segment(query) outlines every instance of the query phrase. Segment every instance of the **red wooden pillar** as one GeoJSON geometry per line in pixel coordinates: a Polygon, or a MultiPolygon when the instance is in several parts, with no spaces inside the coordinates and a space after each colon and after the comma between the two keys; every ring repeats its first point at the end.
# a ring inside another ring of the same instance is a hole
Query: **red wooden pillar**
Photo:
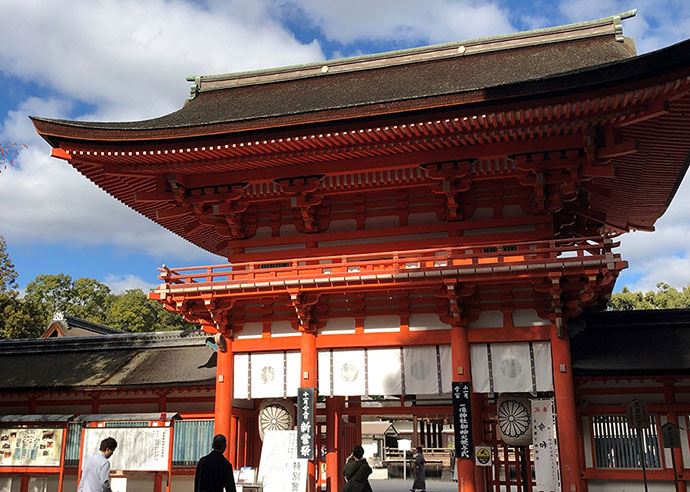
{"type": "MultiPolygon", "coordinates": [[[[304,331],[301,335],[301,367],[302,371],[300,383],[300,387],[311,388],[317,389],[317,363],[316,334],[312,331],[304,331]]],[[[316,460],[310,460],[308,464],[307,492],[314,492],[316,489],[316,460]]],[[[317,449],[314,454],[318,453],[317,449]]]]}
{"type": "Polygon", "coordinates": [[[232,463],[236,463],[236,435],[233,423],[232,407],[233,395],[233,362],[232,339],[223,335],[228,349],[225,352],[217,351],[217,363],[215,397],[214,422],[214,433],[224,435],[227,439],[228,445],[225,454],[232,463]]]}
{"type": "MultiPolygon", "coordinates": [[[[673,448],[670,450],[673,455],[672,460],[674,466],[675,488],[676,492],[687,492],[687,487],[685,479],[683,479],[683,474],[684,466],[682,450],[681,448],[673,448]]],[[[665,403],[670,406],[676,403],[675,392],[672,383],[666,383],[664,389],[665,399],[665,403]]],[[[674,410],[669,410],[666,415],[668,422],[678,426],[678,414],[674,410]]]]}
{"type": "MultiPolygon", "coordinates": [[[[551,348],[552,352],[556,417],[562,488],[563,492],[578,492],[584,490],[581,474],[582,467],[578,450],[579,446],[574,445],[578,440],[578,427],[580,423],[577,416],[569,339],[564,325],[559,337],[559,331],[555,325],[551,332],[551,348]]],[[[557,323],[561,322],[561,318],[557,318],[557,323]]]]}
{"type": "Polygon", "coordinates": [[[30,476],[25,474],[21,474],[20,485],[20,492],[28,492],[29,486],[30,476]]]}
{"type": "Polygon", "coordinates": [[[158,472],[156,472],[155,474],[154,472],[153,488],[153,492],[162,492],[162,488],[163,478],[162,473],[158,472]]]}
{"type": "MultiPolygon", "coordinates": [[[[470,350],[468,338],[468,330],[466,326],[457,325],[452,327],[450,335],[452,363],[453,373],[452,377],[455,382],[471,382],[470,361],[470,350]]],[[[475,477],[475,467],[473,459],[466,459],[456,458],[458,492],[476,492],[475,477]]],[[[479,417],[476,412],[473,405],[471,418],[473,423],[479,417]]]]}
{"type": "Polygon", "coordinates": [[[326,406],[327,420],[326,424],[327,432],[327,452],[326,456],[327,488],[327,492],[339,492],[340,488],[341,472],[341,465],[349,451],[343,449],[344,453],[340,453],[340,447],[341,421],[344,408],[344,397],[329,397],[326,401],[326,406]]]}
{"type": "MultiPolygon", "coordinates": [[[[362,418],[360,414],[354,415],[350,414],[348,417],[348,422],[353,424],[356,426],[355,431],[355,442],[361,445],[362,441],[362,428],[361,426],[362,418]]],[[[361,396],[349,396],[348,399],[348,408],[352,408],[357,409],[361,408],[361,396]]]]}
{"type": "MultiPolygon", "coordinates": [[[[472,423],[473,441],[475,446],[481,443],[485,443],[484,428],[484,418],[485,396],[478,393],[472,393],[472,423]]],[[[475,487],[477,491],[486,491],[486,467],[474,466],[475,487]]]]}

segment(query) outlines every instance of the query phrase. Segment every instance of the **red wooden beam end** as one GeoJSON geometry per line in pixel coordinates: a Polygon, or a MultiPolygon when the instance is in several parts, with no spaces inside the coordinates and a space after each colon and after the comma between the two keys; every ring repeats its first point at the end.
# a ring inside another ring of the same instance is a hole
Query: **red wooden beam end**
{"type": "Polygon", "coordinates": [[[73,158],[71,156],[68,152],[61,148],[53,148],[51,151],[51,156],[57,158],[69,161],[73,158]]]}

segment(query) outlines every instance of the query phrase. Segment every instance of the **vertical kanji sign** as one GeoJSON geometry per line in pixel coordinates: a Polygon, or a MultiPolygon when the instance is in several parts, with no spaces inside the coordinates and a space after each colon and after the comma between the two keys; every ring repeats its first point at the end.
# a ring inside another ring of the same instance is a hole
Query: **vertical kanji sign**
{"type": "Polygon", "coordinates": [[[306,459],[311,460],[315,459],[314,452],[314,433],[315,392],[314,388],[299,388],[297,398],[297,457],[301,459],[306,459]]]}
{"type": "Polygon", "coordinates": [[[472,430],[471,419],[471,386],[469,382],[452,382],[452,398],[454,419],[455,452],[457,458],[466,459],[471,459],[473,455],[472,430]]]}

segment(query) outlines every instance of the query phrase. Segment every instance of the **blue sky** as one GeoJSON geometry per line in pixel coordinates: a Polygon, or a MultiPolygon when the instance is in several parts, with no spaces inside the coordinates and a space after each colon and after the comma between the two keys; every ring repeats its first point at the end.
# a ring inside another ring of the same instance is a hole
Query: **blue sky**
{"type": "MultiPolygon", "coordinates": [[[[75,278],[86,276],[105,282],[116,292],[133,287],[147,288],[156,284],[157,267],[163,263],[174,266],[223,262],[153,224],[102,192],[62,161],[49,158],[49,146],[37,137],[26,115],[109,121],[143,119],[168,113],[182,106],[190,88],[185,75],[220,73],[271,67],[473,38],[600,18],[638,7],[638,16],[624,22],[624,34],[634,38],[639,52],[647,52],[690,38],[690,3],[685,0],[553,0],[505,1],[451,0],[224,0],[193,1],[171,0],[0,0],[4,23],[0,33],[0,142],[20,142],[29,146],[20,152],[14,165],[0,172],[0,234],[5,235],[22,287],[40,273],[68,273],[75,278]]],[[[648,289],[662,279],[679,287],[690,283],[690,185],[686,179],[668,213],[658,222],[657,232],[624,235],[621,253],[632,263],[617,285],[648,289]]]]}

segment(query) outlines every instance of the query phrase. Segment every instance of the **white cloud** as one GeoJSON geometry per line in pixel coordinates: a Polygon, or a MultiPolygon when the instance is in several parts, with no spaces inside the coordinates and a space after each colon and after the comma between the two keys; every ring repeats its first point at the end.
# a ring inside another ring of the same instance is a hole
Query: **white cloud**
{"type": "Polygon", "coordinates": [[[292,0],[287,3],[287,7],[298,9],[331,40],[345,44],[363,40],[391,40],[398,43],[414,41],[439,42],[447,42],[507,33],[515,30],[508,18],[508,11],[501,7],[498,2],[482,2],[474,0],[439,0],[413,1],[385,0],[352,0],[348,1],[332,0],[292,0]]]}
{"type": "Polygon", "coordinates": [[[65,3],[58,0],[0,0],[0,10],[5,21],[0,32],[0,70],[22,81],[36,85],[54,96],[43,98],[31,97],[18,104],[0,124],[0,139],[26,144],[30,147],[20,152],[14,166],[4,169],[0,177],[0,233],[15,244],[31,242],[106,245],[191,261],[214,261],[218,259],[154,224],[104,193],[65,163],[49,157],[50,148],[35,132],[28,116],[114,120],[133,120],[165,114],[181,106],[189,92],[185,76],[191,73],[219,73],[319,60],[324,57],[317,42],[302,44],[286,29],[271,18],[263,2],[217,1],[203,5],[174,0],[70,0],[68,16],[65,3]],[[90,114],[74,113],[87,102],[90,114]]]}
{"type": "MultiPolygon", "coordinates": [[[[651,290],[657,290],[657,284],[661,282],[668,284],[678,289],[683,289],[690,284],[690,257],[656,257],[642,266],[642,276],[637,280],[628,285],[628,288],[633,291],[640,291],[645,292],[651,290]]],[[[619,287],[623,287],[622,283],[619,287]]]]}
{"type": "Polygon", "coordinates": [[[43,145],[21,151],[15,166],[10,167],[2,172],[0,182],[0,222],[3,236],[13,244],[36,242],[48,244],[62,242],[74,244],[99,245],[109,244],[122,249],[145,252],[154,255],[168,255],[173,259],[210,259],[211,255],[167,231],[112,198],[87,180],[66,163],[50,158],[43,145]]]}
{"type": "Polygon", "coordinates": [[[639,53],[646,53],[681,41],[690,37],[690,2],[681,0],[562,0],[559,6],[560,13],[565,17],[565,21],[569,22],[584,21],[614,15],[627,10],[638,9],[637,16],[623,22],[625,35],[634,39],[639,53]]]}
{"type": "Polygon", "coordinates": [[[158,116],[181,106],[188,92],[185,76],[191,73],[220,73],[318,60],[323,57],[318,43],[302,44],[287,30],[258,8],[243,8],[240,0],[225,2],[223,9],[214,4],[206,7],[177,0],[104,0],[96,2],[88,0],[70,0],[69,10],[77,15],[67,15],[65,2],[57,0],[0,0],[0,8],[6,21],[0,31],[0,65],[3,71],[58,91],[62,94],[96,105],[97,109],[93,118],[120,119],[136,119],[158,116]]]}
{"type": "Polygon", "coordinates": [[[128,290],[137,289],[147,292],[158,286],[155,284],[150,284],[140,277],[135,275],[116,275],[108,274],[103,282],[110,288],[113,294],[121,294],[128,290]]]}

